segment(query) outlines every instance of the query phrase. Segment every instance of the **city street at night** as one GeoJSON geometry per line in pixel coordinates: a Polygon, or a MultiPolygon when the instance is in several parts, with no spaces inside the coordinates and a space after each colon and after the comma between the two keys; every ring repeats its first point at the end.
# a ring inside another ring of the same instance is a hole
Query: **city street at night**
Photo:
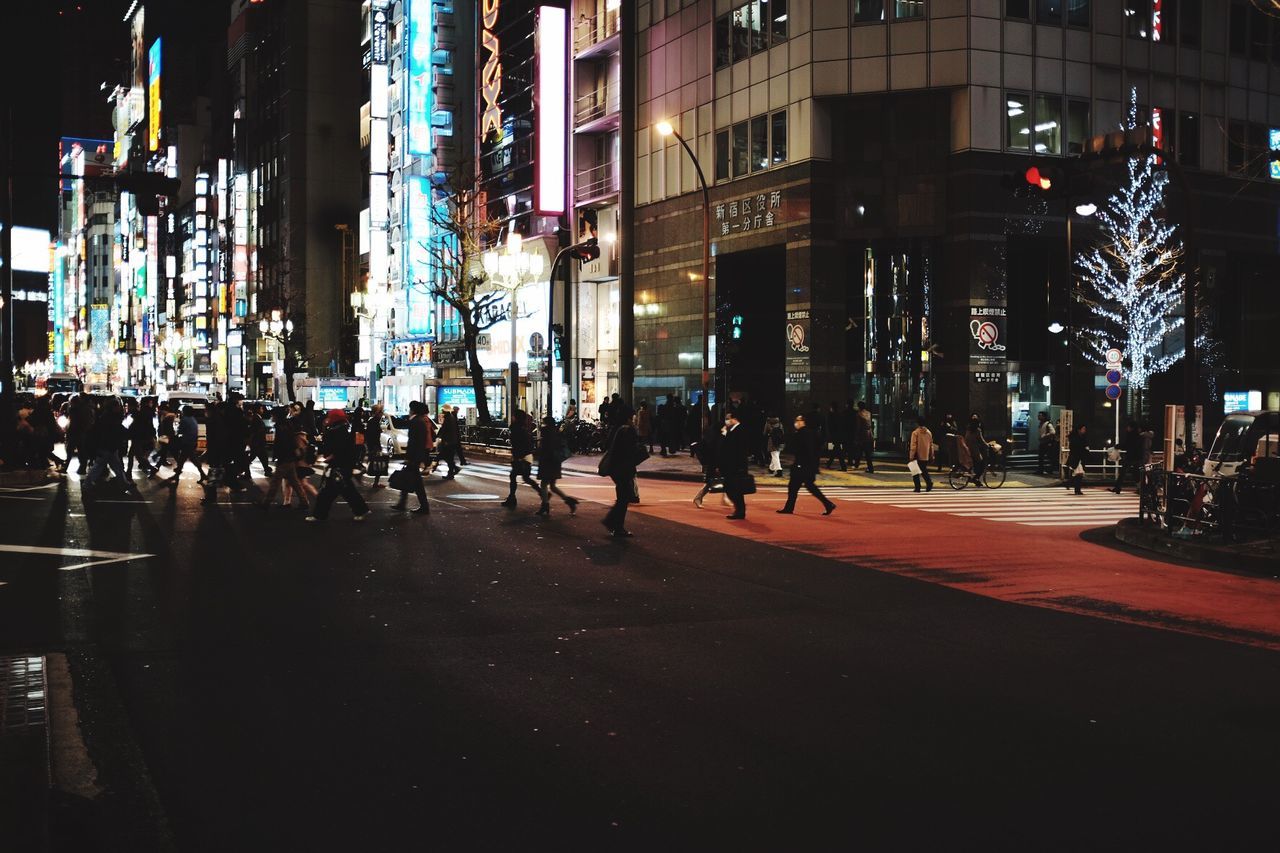
{"type": "MultiPolygon", "coordinates": [[[[385,491],[371,491],[372,515],[357,525],[341,503],[324,524],[306,524],[300,510],[260,509],[242,496],[204,507],[194,483],[171,490],[141,480],[142,500],[107,494],[85,505],[74,474],[63,484],[3,491],[0,642],[65,652],[85,743],[103,793],[74,813],[113,849],[473,849],[521,844],[589,849],[683,846],[806,848],[1114,849],[1233,846],[1270,837],[1280,743],[1280,588],[1272,580],[1159,563],[1091,535],[1089,524],[1043,527],[932,510],[956,499],[950,491],[865,502],[851,489],[828,518],[814,501],[791,517],[775,515],[782,494],[766,489],[751,499],[746,522],[727,522],[714,494],[699,512],[690,502],[695,484],[643,480],[628,540],[611,540],[599,524],[610,483],[592,475],[568,477],[564,490],[584,500],[575,518],[556,503],[549,518],[535,516],[536,496],[522,485],[517,510],[504,509],[505,465],[475,460],[452,482],[429,481],[430,517],[395,514],[385,491]]],[[[1004,489],[992,501],[1049,501],[1054,490],[1004,489]]]]}
{"type": "Polygon", "coordinates": [[[608,853],[1280,851],[1280,0],[39,0],[0,4],[5,92],[0,101],[0,853],[608,853]]]}

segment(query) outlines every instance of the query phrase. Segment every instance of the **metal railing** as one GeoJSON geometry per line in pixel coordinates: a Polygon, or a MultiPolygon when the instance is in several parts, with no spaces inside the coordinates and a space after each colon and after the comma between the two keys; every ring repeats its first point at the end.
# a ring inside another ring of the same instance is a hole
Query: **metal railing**
{"type": "Polygon", "coordinates": [[[578,124],[586,123],[620,111],[620,89],[616,82],[602,85],[577,98],[575,102],[575,119],[578,124]]]}
{"type": "Polygon", "coordinates": [[[579,53],[619,33],[620,11],[616,9],[597,14],[589,18],[585,17],[580,17],[575,24],[573,45],[575,53],[579,53]]]}
{"type": "Polygon", "coordinates": [[[620,187],[619,176],[619,171],[616,163],[607,162],[577,173],[575,183],[575,199],[580,201],[602,197],[619,191],[620,187]]]}

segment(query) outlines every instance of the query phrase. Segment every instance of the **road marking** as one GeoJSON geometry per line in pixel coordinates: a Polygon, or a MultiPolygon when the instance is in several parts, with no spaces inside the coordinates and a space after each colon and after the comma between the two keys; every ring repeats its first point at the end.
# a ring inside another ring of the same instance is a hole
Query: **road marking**
{"type": "Polygon", "coordinates": [[[0,544],[0,551],[53,556],[100,558],[68,566],[59,567],[62,572],[81,568],[94,567],[111,563],[154,557],[155,554],[102,551],[98,550],[0,544]]]}
{"type": "Polygon", "coordinates": [[[19,495],[0,494],[0,498],[9,499],[13,499],[35,501],[41,501],[45,499],[42,497],[19,495]]]}
{"type": "Polygon", "coordinates": [[[33,491],[47,489],[56,487],[60,483],[56,482],[50,482],[38,486],[16,487],[0,487],[0,492],[20,492],[33,491]]]}
{"type": "Polygon", "coordinates": [[[964,518],[980,518],[988,521],[1045,527],[1085,527],[1110,524],[1137,514],[1138,503],[1136,495],[1117,495],[1092,490],[1082,495],[1076,495],[1064,490],[1025,490],[1013,492],[988,490],[966,491],[941,491],[930,494],[910,492],[892,493],[830,489],[825,492],[832,498],[844,501],[912,509],[929,513],[942,513],[964,518]]]}

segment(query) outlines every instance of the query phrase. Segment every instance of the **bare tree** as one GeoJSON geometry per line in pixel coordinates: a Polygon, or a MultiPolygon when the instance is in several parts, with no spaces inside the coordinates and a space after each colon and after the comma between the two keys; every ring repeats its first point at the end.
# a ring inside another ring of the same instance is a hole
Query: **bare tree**
{"type": "Polygon", "coordinates": [[[443,186],[432,192],[430,204],[431,237],[413,248],[428,260],[432,278],[426,282],[416,277],[409,286],[439,299],[454,309],[460,317],[468,372],[474,389],[479,421],[483,426],[493,424],[489,411],[483,369],[477,354],[479,334],[508,318],[509,312],[505,291],[492,285],[481,263],[481,254],[497,240],[501,225],[488,219],[474,163],[464,163],[455,168],[443,186]]]}

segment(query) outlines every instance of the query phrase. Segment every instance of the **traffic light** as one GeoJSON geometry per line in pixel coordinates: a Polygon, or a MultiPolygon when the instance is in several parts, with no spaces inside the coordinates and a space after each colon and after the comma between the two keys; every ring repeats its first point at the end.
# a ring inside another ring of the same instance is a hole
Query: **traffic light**
{"type": "Polygon", "coordinates": [[[578,244],[571,249],[570,254],[582,264],[598,259],[601,255],[601,251],[599,247],[597,238],[591,237],[582,243],[578,244]]]}
{"type": "Polygon", "coordinates": [[[1044,191],[1048,191],[1052,188],[1053,182],[1052,176],[1047,170],[1043,172],[1038,166],[1033,165],[1025,170],[1024,177],[1026,184],[1034,189],[1037,188],[1044,191]]]}
{"type": "Polygon", "coordinates": [[[731,320],[731,338],[734,340],[741,340],[743,331],[743,315],[735,314],[731,320]]]}
{"type": "Polygon", "coordinates": [[[1059,167],[1033,161],[1028,165],[1002,177],[1001,183],[1005,188],[1020,194],[1026,193],[1031,195],[1044,197],[1063,189],[1062,171],[1059,167]]]}

